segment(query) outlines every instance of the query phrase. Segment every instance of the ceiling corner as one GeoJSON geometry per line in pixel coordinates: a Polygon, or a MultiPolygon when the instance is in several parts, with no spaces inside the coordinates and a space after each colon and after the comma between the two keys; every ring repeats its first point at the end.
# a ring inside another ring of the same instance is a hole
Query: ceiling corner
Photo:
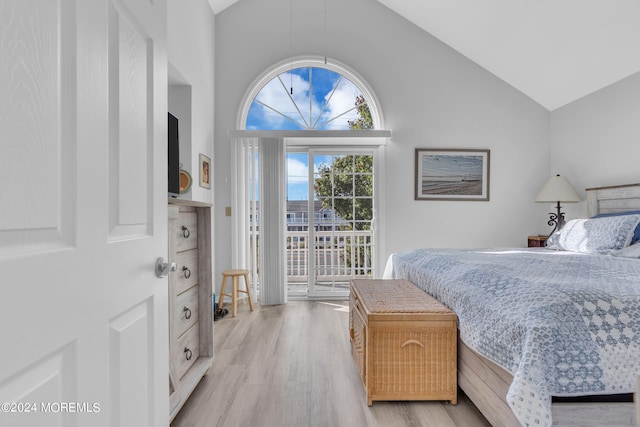
{"type": "Polygon", "coordinates": [[[210,6],[214,13],[215,14],[217,14],[221,12],[230,6],[236,3],[239,0],[208,0],[210,6]]]}

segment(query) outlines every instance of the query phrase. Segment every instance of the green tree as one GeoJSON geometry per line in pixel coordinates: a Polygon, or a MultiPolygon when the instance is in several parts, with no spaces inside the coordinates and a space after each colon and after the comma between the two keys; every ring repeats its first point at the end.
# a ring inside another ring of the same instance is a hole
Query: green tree
{"type": "Polygon", "coordinates": [[[352,130],[359,129],[373,129],[373,123],[371,113],[367,103],[363,95],[357,95],[355,104],[359,117],[358,119],[348,121],[349,128],[352,130]]]}
{"type": "Polygon", "coordinates": [[[350,225],[345,229],[366,230],[370,229],[370,222],[372,218],[373,171],[373,157],[369,155],[345,155],[335,157],[331,164],[323,164],[318,167],[319,174],[314,183],[315,191],[322,203],[323,208],[333,210],[337,216],[348,221],[350,225]]]}

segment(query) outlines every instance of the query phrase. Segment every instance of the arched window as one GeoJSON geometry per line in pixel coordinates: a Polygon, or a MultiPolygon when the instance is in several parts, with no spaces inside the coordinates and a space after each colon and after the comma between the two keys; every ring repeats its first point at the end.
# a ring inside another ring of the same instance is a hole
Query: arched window
{"type": "Polygon", "coordinates": [[[350,279],[357,276],[375,277],[383,251],[378,242],[376,224],[382,225],[377,219],[382,209],[381,170],[383,147],[391,133],[385,129],[376,98],[361,78],[347,67],[332,60],[326,62],[323,57],[285,60],[252,82],[241,103],[233,136],[235,173],[232,181],[233,229],[232,260],[234,265],[247,265],[252,271],[254,294],[265,304],[286,303],[288,294],[297,297],[348,297],[350,279]]]}
{"type": "Polygon", "coordinates": [[[333,61],[326,63],[322,60],[306,58],[287,61],[278,65],[261,77],[251,86],[252,90],[247,94],[239,121],[239,128],[249,130],[339,130],[362,129],[381,129],[381,118],[375,97],[358,76],[346,67],[333,61]]]}

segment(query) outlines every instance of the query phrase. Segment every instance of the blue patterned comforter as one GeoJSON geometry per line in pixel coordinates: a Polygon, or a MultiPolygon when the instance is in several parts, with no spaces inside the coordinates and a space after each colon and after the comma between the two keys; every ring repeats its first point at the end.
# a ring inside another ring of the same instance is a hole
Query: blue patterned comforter
{"type": "Polygon", "coordinates": [[[392,255],[392,271],[386,273],[387,277],[407,279],[435,297],[457,313],[461,338],[468,346],[508,370],[514,377],[507,396],[507,401],[521,424],[527,426],[551,426],[551,396],[629,393],[634,391],[636,373],[640,373],[640,260],[603,255],[591,255],[534,248],[528,249],[423,249],[392,255]]]}

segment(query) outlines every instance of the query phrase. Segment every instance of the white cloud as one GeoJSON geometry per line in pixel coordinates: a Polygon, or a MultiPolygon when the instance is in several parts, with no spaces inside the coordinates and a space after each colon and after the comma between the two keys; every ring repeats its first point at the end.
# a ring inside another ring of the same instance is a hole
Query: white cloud
{"type": "MultiPolygon", "coordinates": [[[[323,121],[331,119],[338,116],[355,107],[356,97],[362,93],[347,79],[343,79],[331,98],[322,119],[323,121]]],[[[332,129],[348,129],[347,121],[358,118],[357,110],[353,110],[348,113],[341,116],[329,124],[332,129]]],[[[327,100],[331,94],[331,92],[325,96],[325,100],[327,100]]]]}
{"type": "Polygon", "coordinates": [[[308,166],[302,162],[296,159],[292,158],[287,158],[287,163],[288,183],[304,183],[308,182],[308,166]]]}
{"type": "MultiPolygon", "coordinates": [[[[256,98],[273,109],[262,107],[265,117],[274,125],[273,128],[277,128],[276,125],[281,124],[288,120],[280,114],[272,111],[275,110],[296,121],[300,126],[304,128],[309,126],[309,96],[310,86],[309,82],[302,77],[298,75],[287,72],[280,75],[281,79],[275,78],[265,85],[256,98]],[[289,93],[293,86],[293,94],[289,93]],[[292,97],[296,105],[291,102],[292,97]],[[305,118],[301,118],[301,113],[305,118]]],[[[311,106],[314,111],[318,111],[320,106],[315,103],[311,106]]]]}

